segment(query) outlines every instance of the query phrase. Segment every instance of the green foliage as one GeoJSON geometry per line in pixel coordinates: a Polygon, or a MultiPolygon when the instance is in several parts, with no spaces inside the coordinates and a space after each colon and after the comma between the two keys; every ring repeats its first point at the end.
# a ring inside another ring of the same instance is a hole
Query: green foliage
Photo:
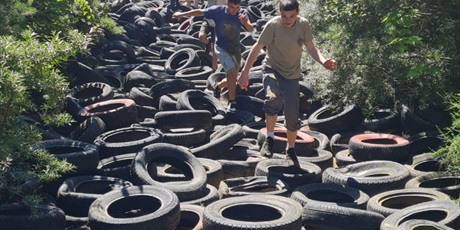
{"type": "Polygon", "coordinates": [[[2,20],[0,20],[0,34],[15,34],[15,35],[19,34],[24,30],[24,26],[26,22],[26,17],[36,12],[34,8],[30,6],[30,3],[22,1],[12,0],[0,0],[0,15],[2,15],[2,20]]]}
{"type": "Polygon", "coordinates": [[[64,39],[57,34],[51,37],[41,38],[45,42],[40,42],[37,35],[30,32],[23,33],[22,41],[10,36],[0,36],[0,180],[0,201],[22,200],[28,202],[34,201],[37,195],[32,191],[23,190],[23,184],[36,180],[43,182],[50,181],[57,178],[62,174],[71,170],[72,166],[64,161],[61,161],[44,151],[31,151],[30,147],[41,139],[37,131],[21,120],[21,116],[26,112],[34,112],[40,114],[42,119],[48,122],[60,123],[69,122],[70,115],[64,115],[59,112],[62,108],[63,103],[68,84],[58,69],[59,64],[79,52],[84,52],[89,42],[87,37],[76,31],[69,31],[68,37],[64,39]]]}
{"type": "Polygon", "coordinates": [[[36,204],[43,199],[33,186],[27,186],[35,181],[42,182],[48,182],[56,179],[73,168],[69,163],[57,159],[45,151],[32,151],[31,146],[41,140],[40,135],[35,128],[23,121],[22,115],[26,113],[38,114],[41,120],[46,124],[61,125],[70,121],[70,115],[60,113],[63,106],[65,94],[68,90],[68,83],[59,70],[59,65],[78,53],[84,54],[93,37],[93,31],[99,31],[103,28],[112,33],[118,33],[122,30],[107,14],[111,3],[101,3],[96,0],[0,0],[0,12],[2,16],[0,23],[0,202],[10,202],[21,201],[28,204],[36,204]]]}
{"type": "Polygon", "coordinates": [[[446,145],[442,148],[436,151],[436,155],[440,157],[442,163],[449,171],[453,172],[460,173],[460,93],[450,99],[450,113],[453,118],[452,126],[443,131],[443,135],[446,145]]]}
{"type": "Polygon", "coordinates": [[[2,0],[0,7],[0,12],[4,19],[0,23],[0,35],[12,35],[18,37],[25,29],[30,28],[35,32],[43,36],[51,36],[58,32],[64,35],[70,34],[72,30],[76,29],[84,33],[89,33],[93,27],[99,27],[106,28],[113,33],[119,33],[123,30],[112,19],[108,17],[107,13],[110,7],[109,3],[101,3],[96,0],[30,0],[26,1],[22,0],[2,0]]]}
{"type": "Polygon", "coordinates": [[[337,59],[337,69],[332,76],[317,67],[313,69],[311,76],[308,80],[316,87],[317,96],[321,97],[325,102],[342,105],[357,102],[365,109],[369,109],[376,107],[393,107],[400,102],[406,104],[413,108],[422,108],[430,104],[443,106],[446,95],[458,93],[460,89],[460,80],[457,75],[460,71],[460,19],[460,2],[456,1],[391,0],[379,1],[362,0],[330,1],[306,0],[307,7],[302,7],[303,13],[309,20],[312,26],[315,40],[322,51],[337,59]]]}

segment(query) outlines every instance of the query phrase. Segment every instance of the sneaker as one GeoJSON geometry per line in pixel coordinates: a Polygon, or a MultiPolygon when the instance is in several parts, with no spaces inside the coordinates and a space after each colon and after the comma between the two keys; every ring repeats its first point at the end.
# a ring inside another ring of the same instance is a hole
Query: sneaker
{"type": "Polygon", "coordinates": [[[229,101],[227,109],[228,112],[234,112],[232,113],[236,112],[236,101],[229,101]]]}
{"type": "Polygon", "coordinates": [[[298,158],[297,156],[294,148],[289,148],[286,152],[286,160],[287,160],[289,165],[291,166],[298,167],[296,168],[300,167],[298,158]]]}
{"type": "Polygon", "coordinates": [[[263,157],[272,158],[273,156],[272,148],[273,148],[274,143],[274,139],[271,137],[266,137],[266,138],[261,148],[260,153],[263,157]]]}

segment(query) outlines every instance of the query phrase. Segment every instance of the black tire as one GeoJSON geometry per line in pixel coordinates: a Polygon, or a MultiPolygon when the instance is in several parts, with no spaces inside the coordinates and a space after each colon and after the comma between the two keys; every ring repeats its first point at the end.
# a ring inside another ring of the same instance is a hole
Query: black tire
{"type": "Polygon", "coordinates": [[[167,130],[163,129],[162,131],[163,135],[163,142],[181,146],[190,147],[195,146],[201,144],[206,140],[207,134],[205,130],[204,129],[192,130],[185,130],[181,129],[177,130],[167,130]]]}
{"type": "Polygon", "coordinates": [[[431,131],[435,131],[437,130],[436,126],[426,121],[415,114],[410,109],[410,108],[403,104],[400,108],[399,112],[401,116],[401,119],[404,131],[408,132],[409,134],[413,134],[422,132],[431,131]]]}
{"type": "Polygon", "coordinates": [[[353,158],[353,157],[348,149],[344,149],[346,150],[339,151],[335,156],[335,162],[338,167],[344,167],[358,162],[360,162],[353,158]]]}
{"type": "Polygon", "coordinates": [[[211,68],[207,66],[193,66],[195,67],[190,67],[182,69],[176,72],[175,77],[179,79],[194,80],[206,80],[213,71],[212,68],[211,68]]]}
{"type": "Polygon", "coordinates": [[[96,174],[104,176],[114,177],[126,180],[131,181],[131,165],[134,158],[137,153],[128,153],[106,158],[100,160],[97,169],[96,174]]]}
{"type": "Polygon", "coordinates": [[[437,223],[433,221],[416,219],[412,219],[414,220],[409,220],[402,223],[398,228],[398,230],[409,230],[424,229],[443,230],[455,230],[445,225],[437,223]]]}
{"type": "MultiPolygon", "coordinates": [[[[128,95],[129,98],[135,101],[137,110],[138,106],[149,106],[153,107],[155,106],[155,102],[153,98],[148,94],[149,90],[149,88],[139,87],[132,87],[128,95]]],[[[139,110],[138,112],[138,117],[139,115],[139,110]]]]}
{"type": "Polygon", "coordinates": [[[90,82],[100,82],[104,83],[109,84],[108,80],[102,76],[102,75],[95,71],[90,67],[82,63],[75,60],[70,60],[66,62],[68,63],[67,64],[65,73],[69,74],[69,75],[74,77],[74,80],[70,83],[69,87],[73,87],[90,82]]]}
{"type": "Polygon", "coordinates": [[[330,139],[330,148],[334,156],[340,151],[344,150],[349,149],[349,142],[350,138],[356,135],[366,133],[368,133],[363,130],[354,130],[352,131],[342,132],[334,134],[330,139]]]}
{"type": "Polygon", "coordinates": [[[64,160],[73,165],[77,168],[70,174],[79,175],[88,174],[93,173],[96,169],[98,164],[99,158],[99,153],[97,147],[94,145],[82,142],[69,140],[54,139],[40,142],[32,146],[32,150],[41,149],[47,150],[50,154],[54,155],[57,159],[64,160]]]}
{"type": "Polygon", "coordinates": [[[158,105],[159,111],[177,111],[177,101],[176,97],[172,96],[171,94],[167,94],[160,97],[159,102],[159,107],[158,105]]]}
{"type": "Polygon", "coordinates": [[[424,176],[433,172],[442,172],[446,171],[445,167],[441,163],[440,159],[433,153],[425,153],[423,154],[417,155],[412,157],[412,159],[405,164],[409,169],[412,177],[424,176]]]}
{"type": "Polygon", "coordinates": [[[306,204],[316,203],[320,204],[338,206],[345,207],[362,209],[366,210],[366,205],[369,199],[369,196],[363,192],[355,188],[349,186],[345,186],[336,184],[330,184],[314,183],[297,187],[291,192],[290,198],[298,202],[303,206],[306,204]]]}
{"type": "Polygon", "coordinates": [[[123,85],[123,87],[124,91],[128,92],[134,87],[141,87],[150,88],[154,85],[158,83],[158,80],[150,74],[147,73],[143,71],[134,69],[126,74],[125,81],[123,85]]]}
{"type": "Polygon", "coordinates": [[[86,84],[78,85],[71,89],[72,90],[70,96],[74,98],[81,106],[86,106],[98,102],[110,99],[112,99],[113,95],[114,94],[110,85],[100,82],[91,82],[86,84]]]}
{"type": "Polygon", "coordinates": [[[91,206],[89,212],[89,225],[92,230],[111,230],[132,229],[143,230],[152,229],[153,225],[156,229],[162,229],[167,230],[174,229],[179,224],[180,218],[180,210],[179,201],[176,195],[169,190],[160,187],[148,186],[134,186],[122,190],[114,191],[105,194],[94,201],[91,206]]]}
{"type": "MultiPolygon", "coordinates": [[[[150,18],[154,20],[156,28],[168,28],[170,27],[165,27],[165,23],[164,19],[159,12],[155,9],[149,9],[145,14],[145,16],[150,18]]],[[[156,34],[160,34],[161,31],[155,30],[156,34]]]]}
{"type": "Polygon", "coordinates": [[[195,86],[193,82],[188,80],[177,79],[173,79],[171,80],[167,80],[160,82],[150,88],[150,94],[154,100],[159,100],[160,97],[167,94],[176,93],[182,92],[186,90],[195,88],[195,86]]]}
{"type": "Polygon", "coordinates": [[[141,121],[145,120],[145,118],[149,118],[153,119],[155,115],[159,110],[156,108],[152,106],[136,105],[136,108],[138,112],[138,119],[141,121]]]}
{"type": "Polygon", "coordinates": [[[290,230],[301,229],[301,211],[302,207],[296,202],[288,198],[272,195],[250,195],[248,196],[227,198],[214,202],[206,207],[204,212],[203,225],[204,230],[218,229],[222,230],[239,229],[290,230]]]}
{"type": "Polygon", "coordinates": [[[133,162],[132,169],[133,182],[137,184],[146,184],[153,185],[169,189],[175,193],[181,201],[196,199],[205,188],[206,184],[206,172],[200,161],[190,153],[189,149],[183,147],[165,143],[157,143],[144,147],[136,156],[133,162]],[[154,164],[159,162],[169,164],[181,171],[190,180],[182,182],[168,183],[169,182],[163,183],[155,180],[157,170],[154,164]]]}
{"type": "Polygon", "coordinates": [[[196,53],[193,49],[189,48],[186,48],[179,50],[174,53],[167,60],[165,64],[165,69],[166,73],[174,75],[175,74],[182,69],[189,67],[198,66],[200,63],[200,61],[196,54],[196,53]]]}
{"type": "Polygon", "coordinates": [[[321,171],[320,167],[312,163],[304,161],[299,161],[300,165],[300,168],[289,166],[287,161],[283,159],[269,159],[261,161],[257,164],[255,172],[255,176],[272,176],[280,179],[290,186],[288,187],[292,190],[302,185],[320,182],[320,177],[321,171]]]}
{"type": "Polygon", "coordinates": [[[225,198],[238,196],[257,195],[263,194],[268,195],[272,195],[287,196],[289,189],[288,185],[281,180],[277,178],[273,177],[261,176],[249,176],[247,177],[238,177],[226,179],[221,181],[218,190],[220,197],[225,198]]]}
{"type": "Polygon", "coordinates": [[[97,137],[94,143],[98,148],[101,156],[101,158],[105,158],[125,153],[136,152],[140,151],[144,147],[154,143],[158,143],[162,141],[162,133],[157,129],[145,127],[126,127],[106,132],[97,137]]]}
{"type": "Polygon", "coordinates": [[[79,176],[66,179],[59,188],[57,194],[57,205],[68,215],[79,217],[87,217],[90,205],[99,197],[108,192],[118,189],[120,189],[132,186],[132,183],[118,178],[101,176],[79,176]]]}
{"type": "Polygon", "coordinates": [[[420,188],[415,188],[413,189],[401,189],[388,191],[377,194],[370,198],[367,204],[367,210],[375,212],[381,214],[386,217],[404,208],[421,203],[426,202],[437,200],[450,200],[450,197],[444,193],[428,189],[420,188]]]}
{"type": "Polygon", "coordinates": [[[137,121],[138,115],[137,110],[135,106],[135,102],[130,99],[114,99],[96,103],[95,103],[85,107],[79,111],[79,116],[85,118],[97,116],[103,120],[106,126],[106,130],[112,130],[128,126],[137,121]]]}
{"type": "Polygon", "coordinates": [[[194,230],[202,230],[203,220],[204,207],[199,205],[187,204],[181,203],[180,206],[181,212],[181,216],[180,221],[176,229],[179,230],[183,229],[183,230],[187,229],[194,230]]]}
{"type": "Polygon", "coordinates": [[[337,114],[331,114],[331,108],[328,106],[324,106],[317,110],[308,118],[308,122],[310,129],[321,132],[329,136],[355,127],[362,123],[363,119],[362,111],[356,104],[352,104],[344,109],[344,110],[337,114]]]}
{"type": "Polygon", "coordinates": [[[379,109],[375,111],[374,110],[372,118],[368,118],[364,119],[363,126],[368,130],[375,132],[385,132],[389,133],[396,132],[401,130],[401,122],[399,113],[395,110],[391,109],[379,109]]]}
{"type": "Polygon", "coordinates": [[[191,149],[191,151],[195,156],[199,157],[215,159],[219,159],[222,155],[243,138],[243,134],[242,127],[237,124],[232,124],[225,126],[212,134],[211,134],[209,143],[204,144],[191,149]]]}
{"type": "Polygon", "coordinates": [[[303,132],[313,137],[315,141],[314,144],[314,149],[319,150],[325,150],[329,151],[330,147],[330,142],[328,137],[324,134],[317,131],[309,130],[303,130],[302,127],[299,131],[303,132]]]}
{"type": "Polygon", "coordinates": [[[211,112],[213,124],[225,124],[226,112],[225,108],[219,100],[212,96],[207,94],[202,91],[195,89],[191,89],[185,91],[180,94],[177,103],[177,110],[207,110],[211,112]]]}
{"type": "Polygon", "coordinates": [[[261,118],[265,118],[265,113],[264,113],[262,108],[264,103],[261,99],[254,97],[251,96],[237,95],[235,99],[236,99],[237,105],[237,109],[245,110],[250,112],[256,116],[261,118]]]}
{"type": "Polygon", "coordinates": [[[398,162],[402,163],[402,162],[406,161],[409,155],[409,141],[402,137],[394,135],[381,133],[372,133],[370,134],[359,134],[354,136],[350,139],[349,144],[350,153],[353,157],[359,161],[378,160],[386,160],[398,162]]]}
{"type": "Polygon", "coordinates": [[[244,177],[253,176],[255,172],[255,168],[257,164],[261,161],[266,159],[260,155],[259,151],[250,150],[244,147],[238,147],[234,145],[234,147],[221,156],[219,160],[216,160],[222,165],[223,171],[223,178],[225,179],[239,177],[244,177]]]}
{"type": "Polygon", "coordinates": [[[106,126],[105,128],[105,123],[98,117],[90,117],[84,121],[74,130],[70,133],[68,137],[71,139],[80,141],[88,143],[93,143],[96,138],[100,135],[105,132],[106,126]]]}
{"type": "Polygon", "coordinates": [[[181,203],[186,204],[194,204],[202,206],[206,206],[214,202],[215,201],[219,200],[219,197],[217,188],[209,184],[207,184],[205,190],[199,195],[201,196],[195,199],[185,201],[181,201],[181,203]]]}
{"type": "Polygon", "coordinates": [[[346,207],[342,207],[334,205],[328,205],[317,203],[309,203],[305,204],[302,216],[303,224],[307,229],[317,229],[340,230],[346,229],[361,230],[377,230],[384,218],[382,215],[369,211],[346,207]]]}
{"type": "Polygon", "coordinates": [[[443,142],[442,134],[438,131],[429,131],[427,132],[423,132],[412,135],[411,134],[408,138],[410,142],[410,154],[413,155],[418,155],[423,153],[432,152],[438,149],[442,146],[443,142]]]}
{"type": "Polygon", "coordinates": [[[65,215],[63,211],[59,208],[53,205],[46,205],[24,206],[19,205],[15,204],[0,204],[0,214],[1,230],[19,230],[17,229],[25,230],[60,230],[65,229],[66,224],[65,221],[65,215]]]}
{"type": "Polygon", "coordinates": [[[460,229],[460,208],[458,204],[451,200],[440,200],[434,201],[426,202],[410,206],[394,213],[385,218],[381,224],[380,229],[383,230],[395,230],[405,221],[416,219],[428,220],[436,222],[450,227],[454,229],[460,229]]]}
{"type": "Polygon", "coordinates": [[[312,153],[307,156],[298,156],[299,160],[301,160],[316,164],[318,166],[321,168],[321,172],[328,168],[333,167],[333,156],[331,152],[324,150],[314,150],[312,153]]]}
{"type": "Polygon", "coordinates": [[[130,63],[134,62],[135,58],[135,53],[133,47],[129,44],[123,41],[117,40],[112,40],[105,46],[103,51],[108,53],[114,50],[117,50],[123,52],[126,56],[128,60],[129,64],[130,63]]]}
{"type": "MultiPolygon", "coordinates": [[[[211,185],[217,188],[220,182],[223,178],[223,174],[222,165],[217,161],[205,158],[197,158],[203,166],[206,172],[207,178],[206,183],[211,185]]],[[[162,180],[181,181],[186,181],[187,179],[185,175],[170,165],[161,164],[163,165],[157,165],[157,178],[162,180]]]]}
{"type": "Polygon", "coordinates": [[[209,129],[212,125],[212,115],[210,111],[204,110],[179,110],[177,111],[162,111],[157,113],[154,118],[156,123],[156,127],[160,129],[171,129],[184,128],[205,129],[209,129]]]}
{"type": "Polygon", "coordinates": [[[371,197],[379,193],[386,191],[403,188],[410,175],[409,170],[399,163],[388,161],[366,161],[352,164],[342,168],[329,168],[324,171],[322,177],[323,183],[334,183],[353,187],[363,191],[371,197]]]}
{"type": "Polygon", "coordinates": [[[451,196],[454,198],[458,198],[460,193],[460,174],[453,173],[447,172],[434,172],[424,176],[420,176],[413,178],[406,183],[405,188],[427,188],[442,192],[451,196]]]}

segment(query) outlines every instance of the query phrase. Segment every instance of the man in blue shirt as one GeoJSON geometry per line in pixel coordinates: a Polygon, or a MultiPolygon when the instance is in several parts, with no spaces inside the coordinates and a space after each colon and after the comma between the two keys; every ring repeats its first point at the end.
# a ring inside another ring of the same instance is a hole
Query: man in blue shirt
{"type": "Polygon", "coordinates": [[[228,95],[229,100],[228,107],[228,112],[236,112],[236,106],[235,98],[236,94],[236,82],[237,76],[240,66],[241,59],[240,40],[240,29],[242,25],[247,31],[251,32],[253,28],[246,14],[240,7],[240,0],[227,0],[227,5],[218,5],[203,9],[196,9],[186,12],[177,12],[172,15],[173,18],[178,18],[186,16],[202,16],[214,27],[216,36],[215,47],[216,53],[226,72],[228,95]]]}

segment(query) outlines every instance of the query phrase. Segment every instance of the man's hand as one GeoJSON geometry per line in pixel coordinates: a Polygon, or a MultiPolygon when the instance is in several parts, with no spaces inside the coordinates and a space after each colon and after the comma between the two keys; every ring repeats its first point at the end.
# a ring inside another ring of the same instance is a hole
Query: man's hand
{"type": "Polygon", "coordinates": [[[244,14],[239,14],[239,17],[238,15],[240,23],[245,25],[246,24],[247,24],[249,20],[247,16],[244,14]]]}
{"type": "Polygon", "coordinates": [[[331,59],[327,59],[329,60],[326,60],[323,64],[324,67],[329,70],[334,71],[335,69],[335,60],[331,59]]]}
{"type": "Polygon", "coordinates": [[[208,43],[207,34],[203,32],[200,31],[199,34],[199,39],[202,43],[206,44],[208,43]]]}
{"type": "Polygon", "coordinates": [[[182,17],[181,13],[179,12],[175,12],[174,14],[173,12],[172,18],[174,19],[178,19],[182,17]]]}
{"type": "Polygon", "coordinates": [[[240,87],[242,90],[246,90],[247,91],[249,83],[248,80],[248,73],[244,71],[242,71],[240,75],[239,75],[237,79],[237,83],[240,87]]]}

